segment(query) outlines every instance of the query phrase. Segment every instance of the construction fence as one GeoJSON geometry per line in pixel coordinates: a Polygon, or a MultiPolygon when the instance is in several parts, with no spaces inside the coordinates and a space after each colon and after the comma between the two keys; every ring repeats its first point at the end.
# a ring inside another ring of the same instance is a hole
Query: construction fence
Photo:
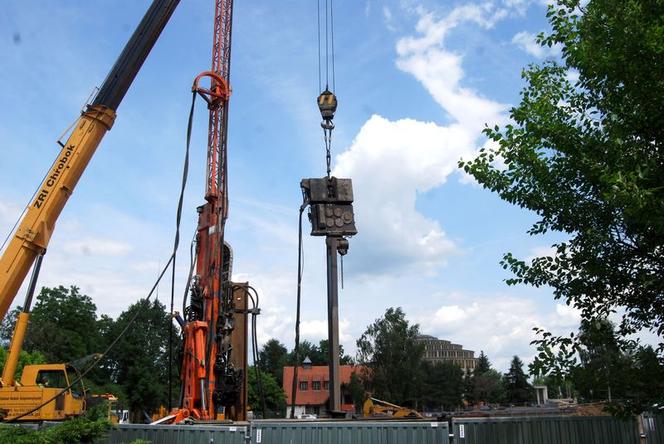
{"type": "Polygon", "coordinates": [[[664,444],[664,416],[646,416],[624,421],[609,417],[584,417],[558,416],[532,417],[490,418],[459,418],[446,422],[376,420],[372,421],[323,421],[258,420],[234,426],[221,425],[144,425],[122,424],[113,429],[101,444],[128,444],[140,439],[155,444],[376,444],[664,444]]]}

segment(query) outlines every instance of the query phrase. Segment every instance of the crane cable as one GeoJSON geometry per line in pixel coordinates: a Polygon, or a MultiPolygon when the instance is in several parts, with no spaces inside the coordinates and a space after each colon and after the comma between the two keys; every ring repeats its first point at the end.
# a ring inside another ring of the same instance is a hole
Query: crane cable
{"type": "Polygon", "coordinates": [[[325,89],[322,91],[322,64],[321,60],[322,56],[321,46],[322,40],[321,36],[322,32],[321,25],[321,0],[318,0],[318,15],[317,19],[318,29],[318,59],[319,89],[321,92],[318,98],[318,105],[322,118],[321,126],[323,129],[326,154],[326,167],[327,177],[329,178],[331,174],[331,156],[332,130],[334,129],[333,118],[337,108],[335,64],[334,29],[333,0],[325,0],[325,11],[324,15],[325,25],[324,31],[325,35],[324,41],[325,47],[324,55],[325,59],[325,89]],[[332,87],[330,91],[330,73],[332,78],[332,87]]]}
{"type": "MultiPolygon", "coordinates": [[[[177,251],[179,246],[181,217],[182,213],[184,197],[188,176],[191,139],[192,133],[196,96],[196,92],[192,90],[192,98],[187,127],[186,139],[185,156],[182,173],[181,188],[176,214],[176,228],[175,232],[172,259],[171,287],[170,310],[171,317],[173,316],[174,308],[176,265],[177,251]]],[[[168,406],[169,412],[172,408],[172,378],[173,356],[173,326],[171,321],[169,324],[169,339],[168,343],[169,347],[168,360],[168,406]]]]}
{"type": "Polygon", "coordinates": [[[294,360],[293,364],[294,368],[291,392],[291,409],[290,416],[293,420],[295,416],[294,412],[296,399],[298,370],[299,362],[300,319],[301,311],[301,286],[303,271],[304,252],[302,242],[302,218],[304,210],[308,204],[306,201],[299,209],[298,240],[298,261],[297,284],[296,309],[295,337],[294,356],[294,360]]]}
{"type": "MultiPolygon", "coordinates": [[[[322,119],[321,126],[323,130],[326,155],[326,171],[328,180],[331,176],[331,153],[332,131],[335,127],[333,121],[337,106],[337,99],[335,93],[336,87],[335,64],[334,31],[333,0],[325,0],[325,79],[326,83],[325,88],[318,97],[318,105],[322,119]],[[330,67],[331,60],[332,88],[331,92],[329,87],[330,67]]],[[[302,215],[308,204],[305,196],[305,201],[301,206],[299,210],[298,237],[298,262],[296,308],[294,359],[294,367],[291,391],[291,406],[290,417],[294,420],[297,388],[297,381],[299,361],[300,324],[301,314],[301,285],[302,281],[304,252],[302,242],[302,215]]],[[[322,89],[321,14],[321,0],[317,0],[317,16],[318,68],[319,91],[322,89]]]]}
{"type": "MultiPolygon", "coordinates": [[[[179,242],[179,234],[182,208],[187,179],[188,170],[189,150],[191,134],[191,122],[193,117],[193,113],[196,94],[194,93],[192,99],[189,122],[190,126],[187,132],[187,138],[183,176],[178,203],[176,218],[176,230],[174,248],[168,260],[148,294],[143,300],[149,301],[159,284],[162,278],[175,260],[177,247],[179,242]]],[[[47,405],[79,383],[86,375],[96,367],[117,344],[121,338],[125,335],[141,313],[140,307],[133,315],[123,329],[107,347],[104,352],[97,356],[83,372],[80,372],[78,377],[72,382],[53,396],[36,407],[30,410],[12,418],[6,419],[5,422],[14,422],[37,411],[47,405]]]]}

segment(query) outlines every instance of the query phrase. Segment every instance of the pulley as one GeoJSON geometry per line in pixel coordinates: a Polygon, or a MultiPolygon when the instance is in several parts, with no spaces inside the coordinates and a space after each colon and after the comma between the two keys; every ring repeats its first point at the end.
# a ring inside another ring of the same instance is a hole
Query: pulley
{"type": "Polygon", "coordinates": [[[321,114],[322,120],[321,125],[323,129],[330,130],[334,128],[334,124],[332,123],[337,107],[337,99],[334,93],[330,92],[326,87],[326,90],[321,93],[318,98],[318,106],[321,114]]]}

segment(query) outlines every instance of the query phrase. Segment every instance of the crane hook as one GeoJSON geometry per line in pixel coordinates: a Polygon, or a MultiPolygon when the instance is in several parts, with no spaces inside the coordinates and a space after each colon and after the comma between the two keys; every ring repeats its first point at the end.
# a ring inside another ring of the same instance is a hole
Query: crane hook
{"type": "Polygon", "coordinates": [[[322,118],[321,127],[325,130],[330,130],[334,129],[334,125],[332,121],[334,117],[337,107],[337,99],[334,93],[330,92],[327,88],[319,96],[317,101],[318,105],[322,118]]]}

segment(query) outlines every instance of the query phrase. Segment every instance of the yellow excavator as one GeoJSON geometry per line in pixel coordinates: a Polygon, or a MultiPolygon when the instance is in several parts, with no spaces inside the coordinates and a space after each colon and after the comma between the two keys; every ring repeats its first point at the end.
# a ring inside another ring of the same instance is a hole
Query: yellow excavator
{"type": "Polygon", "coordinates": [[[423,419],[423,416],[415,410],[405,407],[399,406],[367,395],[363,405],[363,418],[410,418],[423,419]]]}
{"type": "Polygon", "coordinates": [[[0,320],[4,317],[29,271],[33,269],[23,310],[18,317],[0,382],[0,419],[29,421],[60,420],[79,415],[85,411],[85,391],[82,387],[78,390],[70,386],[77,378],[75,368],[67,364],[28,365],[24,367],[20,382],[15,380],[15,374],[30,316],[30,309],[42,261],[57,220],[68,199],[105,134],[113,125],[118,107],[180,0],[154,0],[115,63],[98,92],[79,117],[65,143],[59,142],[62,148],[16,228],[10,241],[0,257],[0,320]]]}

